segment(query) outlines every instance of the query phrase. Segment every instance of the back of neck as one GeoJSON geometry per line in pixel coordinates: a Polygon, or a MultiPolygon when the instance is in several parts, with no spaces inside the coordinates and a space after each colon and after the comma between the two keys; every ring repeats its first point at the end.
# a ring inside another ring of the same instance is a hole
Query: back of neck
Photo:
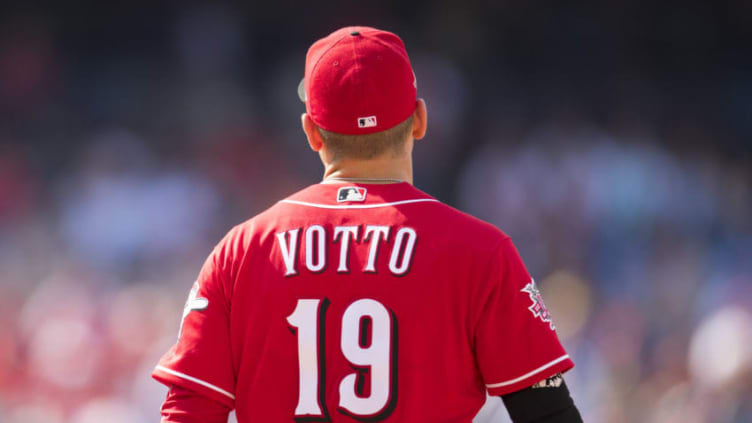
{"type": "Polygon", "coordinates": [[[388,157],[390,158],[379,158],[368,160],[350,160],[346,159],[335,163],[330,163],[325,166],[324,179],[332,181],[341,180],[356,182],[377,183],[384,183],[407,182],[412,184],[413,180],[412,173],[412,162],[409,158],[405,159],[388,157]]]}

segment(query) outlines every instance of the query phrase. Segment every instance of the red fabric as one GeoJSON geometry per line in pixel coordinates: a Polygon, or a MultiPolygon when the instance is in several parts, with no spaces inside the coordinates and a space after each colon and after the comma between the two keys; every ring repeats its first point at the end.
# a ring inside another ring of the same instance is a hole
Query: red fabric
{"type": "Polygon", "coordinates": [[[314,43],[307,53],[305,71],[306,108],[309,115],[318,126],[330,131],[343,134],[366,134],[378,132],[388,129],[407,119],[415,111],[417,90],[413,71],[403,42],[398,36],[392,33],[367,27],[345,27],[314,43]],[[359,118],[375,117],[375,125],[359,125],[359,118]]]}
{"type": "Polygon", "coordinates": [[[167,396],[162,406],[161,412],[162,416],[161,423],[226,423],[231,409],[225,405],[221,403],[208,398],[201,394],[174,385],[168,392],[167,396]]]}
{"type": "MultiPolygon", "coordinates": [[[[187,387],[236,409],[238,422],[292,421],[301,400],[299,376],[318,368],[321,384],[317,396],[322,415],[334,422],[354,422],[363,417],[379,418],[386,422],[446,421],[470,422],[484,402],[487,391],[496,396],[518,390],[573,367],[533,294],[523,290],[532,282],[508,236],[496,228],[438,202],[406,183],[386,185],[320,184],[309,187],[232,230],[214,250],[199,276],[199,289],[192,304],[200,309],[203,297],[209,302],[205,309],[188,312],[178,344],[163,358],[153,376],[164,383],[187,387]],[[351,351],[346,358],[344,349],[373,348],[376,357],[392,354],[379,366],[352,362],[360,359],[351,351]],[[378,254],[373,254],[374,272],[366,272],[376,231],[364,240],[365,230],[370,225],[389,226],[387,238],[377,238],[378,254]],[[321,318],[316,345],[299,356],[299,347],[317,318],[321,318]],[[359,233],[351,237],[346,261],[341,262],[343,228],[335,240],[337,226],[359,233]],[[382,407],[361,415],[353,411],[358,398],[367,398],[382,407]],[[345,316],[366,303],[379,309],[354,322],[345,316]],[[302,312],[306,301],[319,304],[309,323],[302,312]],[[374,401],[387,385],[388,400],[374,401]],[[408,256],[411,229],[417,237],[408,256]],[[286,264],[282,238],[287,245],[290,262],[286,264]],[[317,248],[320,233],[324,242],[321,256],[317,248]],[[297,234],[297,248],[292,248],[293,233],[297,234]]],[[[296,417],[314,417],[310,412],[296,417]]]]}
{"type": "Polygon", "coordinates": [[[524,290],[532,280],[510,238],[506,238],[498,247],[491,259],[488,271],[489,282],[481,296],[486,302],[477,309],[480,313],[475,332],[476,358],[490,395],[502,395],[526,388],[553,375],[570,369],[574,365],[558,341],[551,322],[545,321],[531,311],[529,307],[536,307],[529,293],[524,290]]]}
{"type": "Polygon", "coordinates": [[[234,407],[234,388],[236,380],[232,366],[228,365],[233,361],[230,327],[230,301],[232,294],[231,271],[234,257],[242,257],[241,252],[233,250],[233,241],[228,235],[215,249],[205,262],[194,285],[199,287],[197,298],[206,298],[210,307],[200,311],[196,310],[189,313],[183,322],[179,340],[161,359],[153,375],[158,380],[167,385],[177,385],[199,392],[230,407],[234,407]]]}

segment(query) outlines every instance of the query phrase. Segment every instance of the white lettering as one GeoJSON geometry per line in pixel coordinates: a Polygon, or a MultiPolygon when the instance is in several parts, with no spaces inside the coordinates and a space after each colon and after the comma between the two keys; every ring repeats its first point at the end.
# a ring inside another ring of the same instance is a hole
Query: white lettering
{"type": "Polygon", "coordinates": [[[396,232],[390,241],[392,227],[384,225],[366,225],[361,235],[361,225],[334,226],[332,235],[323,225],[313,225],[306,228],[296,228],[275,234],[279,247],[285,269],[284,276],[298,275],[298,261],[304,262],[299,265],[304,265],[310,272],[317,273],[323,272],[327,267],[328,256],[334,254],[334,243],[339,243],[339,260],[336,273],[350,273],[350,251],[355,248],[356,266],[365,261],[362,271],[368,273],[376,273],[379,260],[379,250],[384,243],[391,250],[388,262],[388,269],[394,276],[402,276],[409,273],[417,241],[417,233],[415,229],[408,227],[394,228],[396,232]],[[300,254],[300,248],[305,248],[304,254],[300,254]],[[368,249],[366,257],[364,248],[368,249]]]}
{"type": "Polygon", "coordinates": [[[306,262],[306,267],[312,272],[318,272],[323,270],[326,265],[326,231],[321,225],[313,225],[308,228],[305,233],[306,241],[306,248],[305,252],[306,262]],[[314,233],[316,233],[317,252],[316,257],[316,263],[314,263],[314,251],[313,249],[314,233]]]}
{"type": "Polygon", "coordinates": [[[334,241],[336,242],[339,236],[340,240],[340,257],[337,272],[345,273],[349,272],[348,263],[349,247],[351,238],[358,242],[359,226],[337,226],[334,230],[334,241]]]}
{"type": "Polygon", "coordinates": [[[389,268],[392,273],[396,275],[403,275],[408,271],[410,266],[417,235],[414,229],[407,227],[403,227],[396,234],[393,245],[389,263],[389,268]],[[405,239],[405,235],[407,235],[406,244],[403,249],[403,240],[405,239]],[[399,266],[396,264],[401,257],[399,266]]]}
{"type": "Polygon", "coordinates": [[[299,229],[297,228],[285,232],[277,233],[276,237],[278,241],[286,269],[285,276],[296,275],[297,273],[295,267],[296,257],[299,229]],[[289,232],[290,245],[288,247],[286,236],[289,232]]]}
{"type": "Polygon", "coordinates": [[[375,264],[378,253],[380,239],[387,241],[389,235],[390,227],[386,226],[368,225],[365,230],[364,240],[368,240],[370,237],[370,243],[368,261],[364,271],[376,273],[375,264]]]}

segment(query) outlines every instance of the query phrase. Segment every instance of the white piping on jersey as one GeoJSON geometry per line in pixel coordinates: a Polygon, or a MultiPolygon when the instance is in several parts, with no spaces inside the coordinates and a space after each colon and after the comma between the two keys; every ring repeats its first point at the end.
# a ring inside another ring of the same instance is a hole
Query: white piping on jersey
{"type": "Polygon", "coordinates": [[[485,385],[488,388],[496,388],[514,384],[523,380],[552,366],[560,362],[569,358],[568,353],[562,356],[541,366],[536,369],[517,378],[498,383],[485,385]]]}
{"type": "Polygon", "coordinates": [[[218,392],[227,396],[233,400],[235,400],[235,396],[229,392],[225,390],[207,382],[174,370],[158,365],[156,369],[169,374],[188,380],[206,387],[218,392]]]}
{"type": "Polygon", "coordinates": [[[313,203],[288,199],[282,200],[279,202],[313,207],[328,209],[366,209],[384,207],[413,203],[424,202],[439,202],[438,200],[430,198],[426,198],[424,199],[417,199],[405,200],[387,203],[371,204],[343,205],[332,205],[313,203]]]}

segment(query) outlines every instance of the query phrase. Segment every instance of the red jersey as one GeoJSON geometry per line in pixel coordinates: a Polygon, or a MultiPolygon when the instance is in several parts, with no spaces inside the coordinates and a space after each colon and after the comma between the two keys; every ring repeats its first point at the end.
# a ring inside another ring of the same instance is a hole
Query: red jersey
{"type": "Polygon", "coordinates": [[[574,366],[557,338],[549,313],[509,237],[495,227],[449,207],[407,183],[385,184],[316,184],[281,201],[263,213],[232,229],[207,259],[186,303],[178,342],[161,360],[152,375],[162,383],[189,388],[234,408],[239,422],[288,422],[299,421],[470,422],[484,403],[486,392],[497,396],[525,388],[574,366]]]}

